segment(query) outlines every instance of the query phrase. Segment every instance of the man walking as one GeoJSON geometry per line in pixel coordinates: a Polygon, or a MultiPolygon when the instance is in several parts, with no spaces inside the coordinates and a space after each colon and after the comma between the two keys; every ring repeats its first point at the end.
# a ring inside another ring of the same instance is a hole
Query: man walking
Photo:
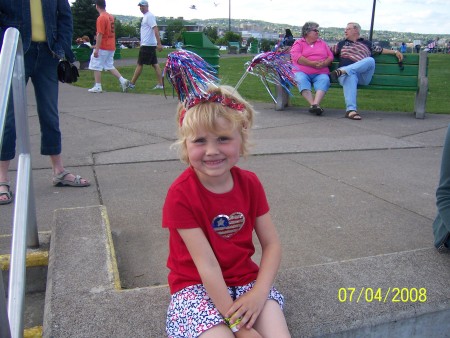
{"type": "Polygon", "coordinates": [[[396,50],[385,49],[379,46],[375,46],[371,41],[360,38],[361,26],[357,23],[352,22],[347,24],[345,31],[345,39],[332,47],[331,50],[334,55],[339,57],[339,68],[330,73],[330,77],[333,82],[338,82],[343,88],[346,107],[346,113],[345,117],[352,120],[362,120],[357,110],[357,85],[368,85],[372,78],[375,68],[375,61],[371,55],[384,54],[390,54],[397,57],[400,63],[403,59],[403,54],[396,50]]]}
{"type": "Polygon", "coordinates": [[[143,70],[143,65],[150,65],[154,68],[157,78],[158,84],[153,89],[163,89],[162,74],[156,55],[156,50],[160,51],[162,50],[162,46],[158,29],[155,17],[148,9],[148,2],[144,0],[139,2],[140,11],[144,14],[141,24],[140,37],[141,35],[140,49],[136,68],[132,79],[129,85],[129,89],[134,89],[137,81],[143,70]]]}
{"type": "Polygon", "coordinates": [[[119,79],[123,93],[127,91],[129,83],[127,79],[123,78],[119,71],[114,66],[114,54],[116,48],[114,22],[114,17],[110,14],[106,12],[106,4],[105,0],[96,0],[96,9],[100,15],[97,19],[96,26],[97,31],[96,44],[89,63],[89,69],[94,71],[95,86],[87,91],[93,93],[102,93],[101,77],[101,73],[104,69],[110,71],[115,77],[119,79]]]}

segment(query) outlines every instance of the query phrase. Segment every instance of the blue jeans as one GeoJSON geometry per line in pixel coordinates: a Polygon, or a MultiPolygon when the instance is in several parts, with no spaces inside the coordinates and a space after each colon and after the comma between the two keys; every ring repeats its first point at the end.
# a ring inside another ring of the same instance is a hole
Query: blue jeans
{"type": "MultiPolygon", "coordinates": [[[[42,155],[57,155],[61,153],[61,133],[59,127],[58,98],[58,86],[57,67],[60,59],[54,57],[50,51],[47,42],[41,43],[32,42],[24,57],[25,71],[25,83],[28,83],[30,76],[34,87],[37,107],[37,111],[40,124],[41,136],[41,146],[40,150],[42,155]]],[[[12,95],[10,95],[8,103],[0,160],[3,161],[12,160],[15,156],[16,137],[14,111],[12,95]]]]}
{"type": "Polygon", "coordinates": [[[325,92],[330,88],[330,82],[328,74],[308,74],[301,72],[295,72],[295,79],[298,85],[297,84],[300,94],[304,90],[311,90],[313,84],[315,91],[321,90],[325,92]]]}
{"type": "Polygon", "coordinates": [[[359,61],[347,66],[339,67],[339,69],[344,70],[347,74],[342,76],[338,78],[340,84],[343,88],[345,101],[346,105],[346,111],[357,111],[357,85],[368,85],[371,80],[375,70],[375,62],[372,57],[368,57],[359,61]]]}
{"type": "Polygon", "coordinates": [[[433,223],[434,243],[436,248],[445,248],[450,249],[450,126],[449,124],[444,144],[442,154],[442,160],[441,165],[439,185],[436,191],[436,203],[438,211],[436,218],[433,223]]]}

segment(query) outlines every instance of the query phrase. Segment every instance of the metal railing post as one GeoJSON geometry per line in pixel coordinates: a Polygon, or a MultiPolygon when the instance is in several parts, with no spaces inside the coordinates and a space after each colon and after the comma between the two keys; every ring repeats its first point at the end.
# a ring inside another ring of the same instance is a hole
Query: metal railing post
{"type": "Polygon", "coordinates": [[[39,247],[34,194],[32,183],[31,149],[29,138],[26,92],[24,57],[23,49],[19,31],[14,28],[8,28],[5,33],[0,58],[0,77],[2,81],[0,85],[0,136],[2,136],[5,122],[8,102],[11,86],[14,106],[16,131],[17,138],[18,160],[15,203],[14,208],[11,260],[9,277],[8,310],[10,334],[12,338],[23,337],[23,324],[26,272],[26,247],[39,247]]]}

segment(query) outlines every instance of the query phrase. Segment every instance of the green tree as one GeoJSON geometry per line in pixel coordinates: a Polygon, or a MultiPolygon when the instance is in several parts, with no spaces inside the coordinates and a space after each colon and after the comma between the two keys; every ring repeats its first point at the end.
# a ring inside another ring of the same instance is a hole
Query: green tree
{"type": "Polygon", "coordinates": [[[261,39],[261,42],[260,47],[263,52],[267,52],[271,50],[272,46],[276,45],[274,44],[276,43],[267,39],[261,39]]]}
{"type": "Polygon", "coordinates": [[[215,26],[208,26],[203,29],[203,31],[207,37],[211,40],[211,42],[215,43],[218,38],[218,28],[215,26]]]}
{"type": "Polygon", "coordinates": [[[247,46],[250,46],[253,42],[258,43],[257,39],[253,37],[249,37],[247,40],[247,46]]]}
{"type": "Polygon", "coordinates": [[[227,42],[241,42],[242,39],[240,34],[229,31],[225,33],[224,38],[227,42]]]}
{"type": "Polygon", "coordinates": [[[73,42],[77,38],[85,35],[89,36],[92,42],[96,32],[96,20],[98,16],[98,13],[92,0],[76,0],[71,7],[73,19],[73,26],[74,30],[73,35],[73,42]]]}
{"type": "Polygon", "coordinates": [[[182,20],[177,19],[168,23],[162,43],[166,45],[172,46],[173,45],[177,42],[182,40],[182,32],[185,31],[182,20]]]}
{"type": "Polygon", "coordinates": [[[123,23],[119,20],[115,19],[115,29],[116,39],[122,37],[137,37],[139,34],[137,30],[135,25],[130,23],[123,23]]]}

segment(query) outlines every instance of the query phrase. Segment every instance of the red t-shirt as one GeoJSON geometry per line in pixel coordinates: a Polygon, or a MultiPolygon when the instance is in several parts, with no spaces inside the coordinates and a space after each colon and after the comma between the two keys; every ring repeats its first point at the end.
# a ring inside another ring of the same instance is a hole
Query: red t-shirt
{"type": "Polygon", "coordinates": [[[102,12],[97,19],[96,24],[97,33],[102,33],[102,39],[100,49],[105,50],[116,50],[115,43],[115,34],[114,17],[110,14],[106,12],[102,12]]]}
{"type": "Polygon", "coordinates": [[[169,254],[167,266],[170,270],[168,278],[170,289],[172,294],[188,286],[202,283],[196,267],[177,229],[201,228],[209,242],[221,267],[225,283],[229,286],[237,286],[244,285],[256,279],[259,267],[251,258],[255,250],[252,240],[252,235],[256,218],[265,214],[270,210],[263,187],[255,174],[234,166],[231,170],[234,183],[233,189],[229,192],[222,194],[213,193],[206,189],[200,182],[192,168],[188,168],[176,179],[169,189],[163,209],[162,226],[169,229],[170,233],[169,244],[169,254]]]}

